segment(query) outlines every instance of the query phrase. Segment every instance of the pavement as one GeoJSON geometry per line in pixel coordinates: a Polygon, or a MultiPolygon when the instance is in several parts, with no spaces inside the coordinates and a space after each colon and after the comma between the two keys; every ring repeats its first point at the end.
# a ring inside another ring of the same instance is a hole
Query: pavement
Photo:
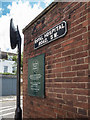
{"type": "MultiPolygon", "coordinates": [[[[11,100],[15,101],[16,100],[16,96],[0,96],[0,102],[9,101],[13,101],[11,100]]],[[[21,99],[23,99],[23,96],[21,96],[21,99]]]]}

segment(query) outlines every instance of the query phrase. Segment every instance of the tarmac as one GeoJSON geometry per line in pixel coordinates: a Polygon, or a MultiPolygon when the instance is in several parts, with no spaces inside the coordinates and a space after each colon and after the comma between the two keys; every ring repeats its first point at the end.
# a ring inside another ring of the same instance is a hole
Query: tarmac
{"type": "MultiPolygon", "coordinates": [[[[15,101],[16,100],[16,96],[0,96],[0,102],[9,101],[15,101]]],[[[21,96],[21,99],[23,99],[23,96],[21,96]]]]}

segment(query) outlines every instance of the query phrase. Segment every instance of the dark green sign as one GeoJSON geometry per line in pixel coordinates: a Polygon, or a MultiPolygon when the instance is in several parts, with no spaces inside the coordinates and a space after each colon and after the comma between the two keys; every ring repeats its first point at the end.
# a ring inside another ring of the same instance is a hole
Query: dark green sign
{"type": "Polygon", "coordinates": [[[44,83],[45,73],[44,75],[45,69],[44,71],[45,68],[44,67],[45,65],[44,54],[41,54],[41,55],[31,58],[28,60],[28,94],[31,96],[35,96],[44,98],[44,90],[45,84],[44,83]]]}

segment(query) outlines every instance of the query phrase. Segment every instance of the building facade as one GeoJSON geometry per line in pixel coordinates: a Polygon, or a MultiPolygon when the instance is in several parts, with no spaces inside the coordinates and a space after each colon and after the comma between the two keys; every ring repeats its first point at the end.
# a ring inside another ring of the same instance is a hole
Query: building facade
{"type": "Polygon", "coordinates": [[[17,54],[6,52],[0,51],[0,73],[9,73],[14,74],[16,70],[16,65],[14,59],[13,61],[13,56],[16,56],[17,54]]]}
{"type": "Polygon", "coordinates": [[[63,118],[84,118],[85,120],[90,117],[90,61],[90,2],[54,2],[51,4],[29,24],[23,29],[24,37],[24,46],[23,69],[23,118],[54,118],[58,119],[63,118]]]}

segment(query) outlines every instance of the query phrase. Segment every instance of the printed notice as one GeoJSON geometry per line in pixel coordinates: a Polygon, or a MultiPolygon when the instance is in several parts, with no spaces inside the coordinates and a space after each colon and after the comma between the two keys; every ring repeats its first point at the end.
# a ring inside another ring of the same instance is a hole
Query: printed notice
{"type": "Polygon", "coordinates": [[[43,97],[42,98],[44,97],[44,85],[45,87],[44,82],[44,63],[45,65],[44,60],[44,54],[41,54],[41,55],[31,58],[28,60],[28,94],[31,96],[43,97]]]}

